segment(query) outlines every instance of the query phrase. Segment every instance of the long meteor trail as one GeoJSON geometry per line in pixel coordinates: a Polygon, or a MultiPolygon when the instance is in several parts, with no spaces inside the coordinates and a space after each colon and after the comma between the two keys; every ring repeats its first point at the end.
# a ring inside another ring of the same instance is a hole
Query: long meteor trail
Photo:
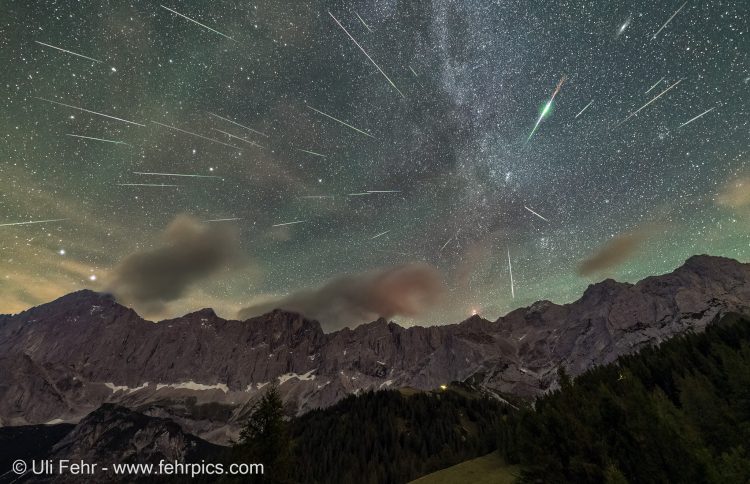
{"type": "Polygon", "coordinates": [[[678,128],[680,128],[689,124],[715,109],[717,107],[713,107],[709,109],[698,115],[686,122],[680,125],[678,128]]]}
{"type": "Polygon", "coordinates": [[[563,75],[556,87],[551,97],[546,104],[541,113],[533,129],[525,142],[528,143],[535,133],[543,119],[548,115],[553,103],[554,99],[561,89],[563,84],[567,80],[567,76],[563,75]]]}
{"type": "Polygon", "coordinates": [[[234,221],[241,220],[241,218],[222,218],[220,219],[216,219],[206,220],[203,222],[208,223],[217,222],[234,221]]]}
{"type": "Polygon", "coordinates": [[[682,8],[689,2],[685,1],[662,26],[657,32],[653,35],[652,40],[656,38],[658,35],[672,20],[682,9],[682,8]]]}
{"type": "Polygon", "coordinates": [[[228,132],[214,128],[211,129],[218,132],[219,132],[231,138],[237,139],[246,143],[252,145],[256,147],[263,148],[262,146],[252,141],[243,138],[232,134],[228,132]]]}
{"type": "Polygon", "coordinates": [[[316,156],[326,158],[326,155],[325,155],[315,152],[308,150],[297,148],[295,148],[295,150],[306,153],[316,156]]]}
{"type": "Polygon", "coordinates": [[[592,99],[575,117],[574,119],[578,118],[584,112],[591,106],[594,101],[592,99]]]}
{"type": "Polygon", "coordinates": [[[57,219],[39,220],[19,222],[8,223],[0,224],[0,227],[9,226],[25,225],[34,224],[49,223],[61,221],[68,220],[67,218],[63,218],[61,219],[57,219]]]}
{"type": "Polygon", "coordinates": [[[307,107],[312,110],[337,122],[347,127],[371,138],[376,139],[374,136],[343,121],[321,111],[308,105],[307,107]]]}
{"type": "Polygon", "coordinates": [[[243,128],[259,135],[266,137],[268,137],[268,135],[266,134],[246,126],[228,118],[224,117],[221,116],[211,112],[206,112],[211,116],[217,118],[243,128]]]}
{"type": "Polygon", "coordinates": [[[158,184],[138,183],[121,183],[116,185],[121,186],[134,186],[155,187],[176,187],[180,185],[170,184],[158,184]]]}
{"type": "Polygon", "coordinates": [[[39,41],[35,41],[36,43],[49,48],[55,49],[62,52],[90,60],[96,62],[100,63],[103,61],[90,57],[59,47],[49,44],[44,43],[39,41]]]}
{"type": "Polygon", "coordinates": [[[680,79],[659,94],[641,107],[632,113],[622,121],[614,127],[618,127],[626,122],[631,118],[636,115],[642,110],[651,104],[658,99],[663,95],[673,88],[677,86],[684,79],[680,79]]]}
{"type": "Polygon", "coordinates": [[[333,19],[336,23],[365,55],[370,61],[378,70],[385,78],[392,87],[403,97],[405,97],[404,95],[391,80],[374,60],[370,56],[365,50],[344,27],[334,15],[329,11],[329,14],[333,19]]]}
{"type": "Polygon", "coordinates": [[[71,134],[66,134],[66,136],[97,141],[110,143],[115,144],[119,144],[131,146],[129,144],[122,141],[104,139],[93,137],[81,135],[71,134]]]}
{"type": "Polygon", "coordinates": [[[657,86],[661,83],[662,80],[664,80],[665,76],[664,76],[661,78],[646,91],[645,94],[647,94],[657,86]]]}
{"type": "Polygon", "coordinates": [[[509,249],[508,250],[508,256],[509,270],[510,278],[511,290],[512,298],[515,298],[514,283],[512,271],[512,267],[509,249]]]}
{"type": "Polygon", "coordinates": [[[242,149],[236,146],[226,143],[207,137],[188,131],[172,126],[168,125],[152,120],[152,122],[158,125],[174,130],[196,137],[212,142],[220,144],[229,147],[239,150],[242,149]]]}
{"type": "Polygon", "coordinates": [[[305,222],[304,220],[300,220],[298,221],[288,222],[276,224],[272,225],[272,227],[278,227],[290,225],[297,224],[305,222]]]}
{"type": "Polygon", "coordinates": [[[531,213],[543,220],[547,222],[551,222],[550,221],[541,215],[530,208],[524,205],[524,208],[531,213]]]}
{"type": "Polygon", "coordinates": [[[156,172],[141,172],[135,171],[132,173],[140,175],[163,176],[188,177],[201,178],[217,178],[221,179],[222,177],[214,175],[185,174],[170,173],[156,172]]]}
{"type": "Polygon", "coordinates": [[[224,37],[235,42],[239,42],[233,38],[218,31],[189,17],[167,7],[161,4],[161,7],[181,17],[202,27],[206,29],[224,37]]]}
{"type": "Polygon", "coordinates": [[[360,21],[371,34],[373,31],[370,27],[355,10],[355,15],[357,16],[360,21]]]}
{"type": "Polygon", "coordinates": [[[39,97],[36,97],[36,99],[55,104],[75,109],[81,111],[112,119],[134,125],[144,127],[147,125],[109,115],[90,110],[77,106],[67,104],[39,97]]]}
{"type": "Polygon", "coordinates": [[[376,236],[371,237],[371,240],[378,238],[390,232],[392,230],[388,230],[386,231],[385,231],[375,235],[376,236]]]}

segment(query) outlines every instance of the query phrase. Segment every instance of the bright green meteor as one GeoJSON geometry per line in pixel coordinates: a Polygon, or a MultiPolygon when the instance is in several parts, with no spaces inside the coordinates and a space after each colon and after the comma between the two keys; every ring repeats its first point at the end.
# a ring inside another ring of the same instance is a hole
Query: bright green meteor
{"type": "Polygon", "coordinates": [[[541,112],[539,117],[532,131],[528,137],[526,142],[528,142],[535,133],[539,126],[542,120],[547,117],[551,109],[552,103],[552,99],[550,99],[545,106],[541,112]]]}
{"type": "Polygon", "coordinates": [[[527,144],[533,136],[537,130],[542,120],[550,114],[554,99],[560,90],[563,84],[567,80],[567,76],[563,75],[563,76],[558,83],[551,97],[542,110],[538,119],[535,125],[527,139],[526,142],[527,144]]]}

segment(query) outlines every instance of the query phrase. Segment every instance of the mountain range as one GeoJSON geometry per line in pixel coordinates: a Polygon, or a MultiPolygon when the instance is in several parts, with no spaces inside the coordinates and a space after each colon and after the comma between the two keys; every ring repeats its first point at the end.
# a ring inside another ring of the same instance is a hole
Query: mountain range
{"type": "Polygon", "coordinates": [[[557,369],[563,365],[572,376],[685,331],[699,331],[728,312],[750,314],[750,266],[731,259],[703,255],[692,257],[672,273],[649,277],[633,285],[609,280],[590,285],[579,300],[562,306],[545,300],[514,311],[492,322],[476,315],[455,325],[405,328],[382,319],[350,329],[325,334],[318,322],[280,309],[246,321],[224,320],[208,309],[156,323],[142,319],[136,312],[117,303],[111,295],[82,290],[15,315],[0,315],[0,426],[77,422],[104,404],[115,404],[152,417],[171,419],[187,432],[219,445],[236,438],[238,429],[256,399],[270,383],[276,383],[291,415],[331,405],[348,395],[374,389],[412,388],[426,391],[454,381],[466,382],[499,399],[528,399],[556,387],[557,369]]]}

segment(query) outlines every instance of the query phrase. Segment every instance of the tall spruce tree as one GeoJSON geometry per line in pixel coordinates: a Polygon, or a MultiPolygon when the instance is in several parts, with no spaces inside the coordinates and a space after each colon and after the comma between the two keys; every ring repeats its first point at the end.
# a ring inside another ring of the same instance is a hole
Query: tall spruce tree
{"type": "Polygon", "coordinates": [[[287,424],[284,418],[283,403],[276,386],[272,385],[254,405],[241,433],[238,449],[239,454],[249,462],[263,463],[264,469],[264,475],[260,482],[272,484],[280,484],[290,482],[290,441],[287,424]]]}

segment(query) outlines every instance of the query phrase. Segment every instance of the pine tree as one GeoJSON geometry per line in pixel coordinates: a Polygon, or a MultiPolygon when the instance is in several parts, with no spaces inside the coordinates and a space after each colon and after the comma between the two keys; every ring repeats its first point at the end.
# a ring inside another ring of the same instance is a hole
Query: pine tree
{"type": "Polygon", "coordinates": [[[277,387],[273,384],[255,404],[252,409],[249,417],[240,435],[239,453],[250,462],[262,463],[264,467],[263,483],[278,484],[289,482],[290,455],[290,440],[283,412],[283,404],[277,387]]]}

